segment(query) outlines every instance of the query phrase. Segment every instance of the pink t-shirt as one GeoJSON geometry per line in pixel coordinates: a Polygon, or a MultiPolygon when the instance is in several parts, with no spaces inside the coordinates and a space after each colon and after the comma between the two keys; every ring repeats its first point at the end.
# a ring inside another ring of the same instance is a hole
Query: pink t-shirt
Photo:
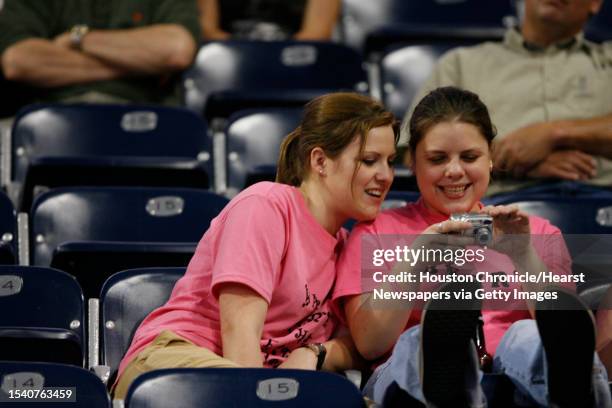
{"type": "MultiPolygon", "coordinates": [[[[338,263],[336,284],[333,295],[335,301],[345,296],[357,295],[372,290],[366,287],[362,281],[362,256],[361,252],[362,236],[368,234],[377,235],[392,234],[397,235],[420,234],[431,225],[448,219],[448,217],[429,210],[421,199],[404,207],[384,211],[372,222],[358,224],[351,233],[338,263]]],[[[532,241],[537,253],[548,268],[556,274],[571,274],[571,260],[560,231],[547,220],[533,216],[529,216],[531,233],[534,237],[532,241]]],[[[524,303],[513,310],[482,310],[487,351],[493,355],[503,335],[512,323],[518,320],[532,318],[524,303]]],[[[483,261],[477,264],[477,271],[512,273],[515,269],[512,262],[507,255],[487,249],[483,261]]],[[[516,288],[520,290],[520,283],[507,283],[507,286],[497,283],[482,283],[484,290],[491,290],[493,285],[495,290],[511,291],[516,288]]],[[[421,310],[412,310],[406,329],[420,322],[421,310]]]]}
{"type": "Polygon", "coordinates": [[[154,311],[142,322],[119,368],[120,374],[127,364],[163,330],[167,329],[222,356],[218,295],[219,284],[228,282],[244,284],[259,294],[269,305],[262,333],[261,350],[265,366],[275,367],[285,360],[291,350],[308,343],[327,341],[336,327],[337,320],[331,309],[331,292],[335,278],[335,264],[346,234],[343,229],[334,238],[313,217],[298,189],[284,184],[262,182],[249,187],[234,198],[213,221],[201,240],[184,276],[177,282],[167,303],[154,311]]]}

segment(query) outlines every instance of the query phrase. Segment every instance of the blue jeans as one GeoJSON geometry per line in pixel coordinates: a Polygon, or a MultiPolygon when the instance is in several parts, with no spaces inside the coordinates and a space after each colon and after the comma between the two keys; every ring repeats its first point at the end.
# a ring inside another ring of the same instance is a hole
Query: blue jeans
{"type": "MultiPolygon", "coordinates": [[[[496,351],[493,367],[493,371],[507,375],[516,386],[515,403],[526,406],[536,405],[546,407],[548,403],[547,397],[546,368],[543,350],[535,320],[521,320],[513,324],[505,333],[496,351]]],[[[387,389],[393,382],[417,400],[425,403],[420,380],[420,326],[414,326],[402,334],[395,345],[392,355],[386,362],[377,368],[364,388],[363,395],[381,404],[387,389]]],[[[471,407],[486,407],[486,398],[479,383],[483,375],[479,368],[476,350],[474,346],[470,366],[466,373],[465,383],[471,407]]],[[[606,370],[595,353],[592,382],[595,394],[595,408],[611,408],[612,405],[606,370]]]]}

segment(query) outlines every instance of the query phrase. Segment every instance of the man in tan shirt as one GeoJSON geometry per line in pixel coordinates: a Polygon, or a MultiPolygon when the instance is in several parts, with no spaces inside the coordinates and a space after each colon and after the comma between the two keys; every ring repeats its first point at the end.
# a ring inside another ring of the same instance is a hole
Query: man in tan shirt
{"type": "Polygon", "coordinates": [[[498,131],[494,148],[494,162],[497,173],[488,193],[492,194],[525,188],[547,179],[582,181],[589,184],[612,187],[612,144],[612,42],[597,44],[585,40],[581,32],[589,17],[598,11],[603,0],[525,0],[525,15],[520,29],[509,29],[502,43],[487,42],[476,46],[458,48],[450,51],[441,58],[432,75],[415,99],[404,121],[400,143],[407,143],[408,137],[407,123],[415,104],[429,91],[440,86],[453,85],[477,92],[488,107],[498,131]]]}

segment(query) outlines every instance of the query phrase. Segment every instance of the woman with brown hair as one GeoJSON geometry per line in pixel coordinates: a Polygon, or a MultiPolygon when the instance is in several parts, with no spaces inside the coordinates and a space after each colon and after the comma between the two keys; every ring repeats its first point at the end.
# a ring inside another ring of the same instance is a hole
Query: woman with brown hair
{"type": "Polygon", "coordinates": [[[388,400],[394,398],[416,400],[434,407],[485,407],[487,403],[480,381],[482,374],[474,342],[482,304],[483,337],[486,341],[487,351],[493,355],[492,371],[505,375],[514,383],[522,406],[609,407],[610,397],[605,370],[594,352],[595,333],[592,315],[574,294],[560,288],[549,288],[537,275],[538,271],[550,271],[557,279],[548,282],[572,283],[571,262],[561,231],[547,220],[526,214],[516,206],[485,206],[480,202],[489,184],[492,166],[490,145],[496,133],[487,108],[476,94],[456,87],[442,87],[431,91],[416,106],[409,123],[410,136],[409,149],[411,164],[421,195],[420,199],[403,207],[384,211],[372,222],[360,223],[354,228],[339,260],[334,299],[341,299],[349,328],[358,349],[367,360],[384,359],[364,387],[364,394],[378,403],[396,406],[388,400]],[[446,251],[465,258],[424,259],[416,256],[414,262],[377,262],[374,274],[362,273],[374,263],[362,263],[372,254],[362,248],[392,248],[392,237],[400,237],[413,250],[431,253],[446,251]],[[387,289],[380,279],[383,275],[393,279],[400,273],[414,275],[413,281],[390,280],[387,293],[432,298],[425,306],[401,297],[376,297],[376,290],[387,289]],[[466,213],[480,220],[488,220],[491,230],[482,236],[488,239],[478,243],[471,234],[475,229],[468,216],[457,219],[451,216],[466,213]],[[550,295],[551,301],[521,297],[517,293],[550,295]],[[439,292],[431,281],[447,282],[439,292]]]}
{"type": "Polygon", "coordinates": [[[253,185],[236,196],[214,220],[200,242],[183,278],[178,281],[167,303],[150,314],[139,327],[131,345],[119,368],[118,380],[115,385],[115,398],[124,398],[130,383],[140,374],[154,369],[178,367],[269,367],[340,370],[351,366],[352,343],[348,337],[329,340],[337,327],[337,320],[330,306],[330,293],[336,276],[335,261],[345,238],[342,226],[348,219],[369,220],[375,217],[392,182],[396,140],[393,115],[369,98],[354,93],[338,93],[320,96],[306,105],[300,126],[286,137],[281,147],[276,183],[264,182],[253,185]]]}

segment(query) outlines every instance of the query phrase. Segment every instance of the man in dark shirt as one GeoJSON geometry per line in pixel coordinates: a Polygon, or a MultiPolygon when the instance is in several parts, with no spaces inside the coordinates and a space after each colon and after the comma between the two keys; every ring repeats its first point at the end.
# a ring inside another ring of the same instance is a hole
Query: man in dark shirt
{"type": "Polygon", "coordinates": [[[184,69],[191,64],[196,52],[199,30],[197,7],[194,0],[5,0],[4,7],[0,14],[0,51],[2,72],[7,79],[24,83],[41,89],[40,101],[128,102],[175,104],[179,101],[176,89],[176,72],[184,69]]]}

